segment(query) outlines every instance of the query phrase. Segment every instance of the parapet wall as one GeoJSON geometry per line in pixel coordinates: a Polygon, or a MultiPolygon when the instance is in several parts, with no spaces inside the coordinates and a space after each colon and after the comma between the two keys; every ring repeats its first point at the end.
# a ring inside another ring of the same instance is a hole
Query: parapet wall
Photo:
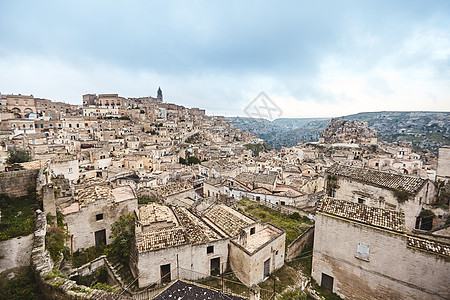
{"type": "Polygon", "coordinates": [[[46,280],[46,274],[52,274],[53,263],[48,253],[45,249],[45,239],[47,223],[45,214],[40,212],[37,215],[36,228],[34,235],[33,247],[31,257],[31,265],[40,288],[46,299],[67,299],[71,300],[80,299],[94,299],[111,300],[115,299],[126,300],[132,299],[128,296],[124,296],[100,290],[92,289],[85,286],[79,285],[74,281],[57,276],[46,280]]]}
{"type": "Polygon", "coordinates": [[[8,195],[17,197],[27,195],[29,187],[30,188],[36,189],[36,179],[40,169],[33,169],[31,170],[25,170],[4,172],[0,172],[0,192],[8,195]]]}

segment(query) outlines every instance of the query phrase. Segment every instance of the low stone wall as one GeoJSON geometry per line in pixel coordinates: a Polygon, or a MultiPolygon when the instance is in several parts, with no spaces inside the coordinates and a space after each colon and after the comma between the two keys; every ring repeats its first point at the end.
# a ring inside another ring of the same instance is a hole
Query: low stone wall
{"type": "Polygon", "coordinates": [[[290,261],[299,255],[304,249],[313,244],[314,238],[314,226],[312,226],[309,228],[304,232],[295,240],[289,245],[288,245],[286,253],[286,261],[290,261]]]}
{"type": "Polygon", "coordinates": [[[52,274],[53,263],[48,253],[45,249],[46,221],[46,217],[44,213],[38,213],[31,257],[31,265],[40,288],[46,299],[98,299],[111,300],[115,299],[128,300],[132,298],[100,290],[92,289],[85,286],[79,285],[74,281],[57,276],[52,278],[45,279],[47,274],[52,274]]]}
{"type": "Polygon", "coordinates": [[[0,172],[0,193],[6,194],[10,196],[24,196],[28,194],[28,188],[36,188],[36,179],[40,169],[33,169],[31,170],[24,170],[4,172],[0,172]]]}
{"type": "Polygon", "coordinates": [[[31,253],[33,245],[33,240],[34,234],[30,234],[30,235],[19,237],[4,241],[0,242],[0,273],[13,268],[25,266],[29,266],[30,264],[31,253]]]}

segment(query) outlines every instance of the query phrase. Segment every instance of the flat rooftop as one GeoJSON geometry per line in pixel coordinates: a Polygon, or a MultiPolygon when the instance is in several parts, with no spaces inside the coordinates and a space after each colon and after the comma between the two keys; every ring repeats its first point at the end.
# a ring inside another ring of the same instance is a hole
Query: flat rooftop
{"type": "Polygon", "coordinates": [[[247,243],[244,247],[245,249],[251,253],[255,252],[257,250],[266,243],[274,239],[279,236],[282,232],[283,231],[278,230],[274,227],[269,225],[266,225],[266,227],[252,235],[247,236],[247,243]]]}

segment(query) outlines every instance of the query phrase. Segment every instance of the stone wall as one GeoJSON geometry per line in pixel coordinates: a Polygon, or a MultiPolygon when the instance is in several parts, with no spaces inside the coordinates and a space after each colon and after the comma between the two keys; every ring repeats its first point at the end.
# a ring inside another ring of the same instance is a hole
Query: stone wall
{"type": "Polygon", "coordinates": [[[28,192],[28,188],[36,188],[36,179],[40,169],[34,169],[32,170],[25,170],[4,172],[0,172],[0,193],[8,194],[10,196],[25,196],[28,192]]]}
{"type": "Polygon", "coordinates": [[[30,234],[30,235],[19,237],[4,241],[0,242],[0,273],[7,270],[12,268],[26,266],[30,265],[30,260],[34,234],[30,234]]]}
{"type": "Polygon", "coordinates": [[[52,273],[53,263],[48,253],[45,249],[46,221],[46,217],[44,213],[39,213],[37,217],[36,226],[36,230],[34,234],[34,238],[31,259],[31,265],[40,288],[46,299],[67,299],[71,300],[80,299],[98,299],[111,300],[115,299],[126,300],[132,299],[130,297],[116,294],[100,290],[93,289],[79,285],[74,281],[57,276],[50,278],[45,276],[52,273]]]}
{"type": "Polygon", "coordinates": [[[333,291],[346,299],[450,299],[448,284],[450,282],[449,261],[447,257],[413,248],[407,246],[407,235],[365,225],[348,220],[319,213],[316,218],[312,270],[312,277],[321,285],[323,273],[333,278],[333,291]],[[358,244],[364,244],[368,254],[364,259],[357,252],[358,244]]]}
{"type": "Polygon", "coordinates": [[[309,246],[313,246],[314,234],[314,226],[311,226],[296,239],[290,244],[288,245],[286,253],[286,261],[290,261],[296,257],[309,246]]]}

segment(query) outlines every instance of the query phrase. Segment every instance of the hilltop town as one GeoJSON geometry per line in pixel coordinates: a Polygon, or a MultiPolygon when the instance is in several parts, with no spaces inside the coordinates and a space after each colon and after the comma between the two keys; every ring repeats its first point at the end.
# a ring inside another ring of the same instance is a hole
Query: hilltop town
{"type": "MultiPolygon", "coordinates": [[[[129,98],[115,94],[87,94],[82,96],[82,106],[24,95],[0,94],[0,277],[19,278],[21,268],[30,268],[35,289],[27,292],[51,299],[168,299],[186,293],[208,294],[213,299],[295,299],[339,297],[353,299],[448,299],[450,248],[450,145],[436,144],[437,155],[430,152],[416,152],[409,141],[380,141],[377,129],[359,120],[335,118],[329,121],[315,142],[297,140],[295,146],[273,150],[259,137],[236,127],[225,117],[207,115],[202,108],[189,108],[164,101],[162,89],[158,89],[156,97],[129,98]]],[[[437,122],[433,128],[441,128],[446,120],[437,122]]]]}

